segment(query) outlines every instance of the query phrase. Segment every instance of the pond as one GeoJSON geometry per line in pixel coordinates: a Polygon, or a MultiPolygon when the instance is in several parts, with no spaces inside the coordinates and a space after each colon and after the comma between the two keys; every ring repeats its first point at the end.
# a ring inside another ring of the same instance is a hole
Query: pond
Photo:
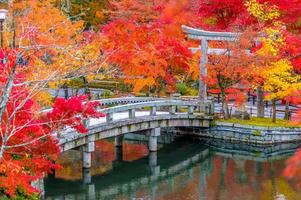
{"type": "Polygon", "coordinates": [[[145,142],[126,141],[122,151],[115,148],[112,141],[101,141],[96,144],[97,151],[92,155],[93,162],[91,170],[81,170],[81,153],[73,150],[60,155],[59,163],[64,167],[60,170],[56,171],[55,175],[50,175],[44,180],[45,194],[45,200],[76,200],[93,199],[144,200],[149,200],[153,199],[160,200],[247,200],[301,200],[301,192],[298,188],[296,183],[287,180],[281,175],[288,157],[292,155],[298,144],[287,144],[264,148],[245,145],[226,143],[222,141],[194,139],[182,137],[169,144],[164,144],[157,153],[149,153],[145,142]]]}

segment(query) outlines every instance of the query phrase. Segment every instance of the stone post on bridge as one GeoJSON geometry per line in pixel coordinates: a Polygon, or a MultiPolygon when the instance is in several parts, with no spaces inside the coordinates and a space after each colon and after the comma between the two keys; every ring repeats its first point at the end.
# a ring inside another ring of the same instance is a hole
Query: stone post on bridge
{"type": "Polygon", "coordinates": [[[130,109],[129,112],[129,119],[134,119],[135,117],[135,109],[130,109]]]}
{"type": "Polygon", "coordinates": [[[156,116],[157,114],[156,115],[157,109],[157,107],[153,106],[152,108],[151,106],[150,115],[151,116],[156,116]]]}
{"type": "Polygon", "coordinates": [[[155,128],[150,131],[149,142],[149,151],[152,152],[156,152],[158,149],[158,138],[160,135],[161,129],[159,128],[155,128]]]}
{"type": "Polygon", "coordinates": [[[109,123],[113,121],[113,113],[107,113],[106,116],[106,122],[109,123]]]}
{"type": "Polygon", "coordinates": [[[84,169],[88,169],[91,168],[92,162],[92,152],[96,151],[95,150],[95,143],[92,137],[88,137],[88,140],[86,144],[82,146],[82,153],[83,163],[83,167],[84,169]]]}

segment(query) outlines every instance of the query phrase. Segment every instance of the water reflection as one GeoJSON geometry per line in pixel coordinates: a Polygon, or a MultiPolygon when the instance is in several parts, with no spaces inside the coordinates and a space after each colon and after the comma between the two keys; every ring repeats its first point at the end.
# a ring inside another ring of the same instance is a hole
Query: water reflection
{"type": "Polygon", "coordinates": [[[60,161],[64,168],[56,172],[55,177],[48,177],[45,181],[45,196],[47,200],[58,199],[82,200],[87,199],[109,199],[132,200],[136,199],[181,200],[195,200],[199,199],[218,200],[258,200],[281,199],[296,200],[301,199],[301,193],[294,183],[289,182],[281,176],[287,158],[298,148],[298,144],[287,144],[264,148],[227,143],[215,140],[189,140],[181,138],[171,144],[165,145],[156,153],[148,153],[147,146],[143,142],[139,144],[129,143],[125,144],[122,150],[114,147],[113,142],[107,141],[102,141],[97,144],[97,150],[93,155],[93,169],[82,171],[81,166],[81,156],[79,152],[71,151],[62,155],[60,161]]]}

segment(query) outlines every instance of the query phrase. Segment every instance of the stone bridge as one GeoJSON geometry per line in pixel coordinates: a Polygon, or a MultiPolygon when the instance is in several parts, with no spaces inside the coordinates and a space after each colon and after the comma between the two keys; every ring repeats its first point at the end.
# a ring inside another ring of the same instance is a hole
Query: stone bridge
{"type": "Polygon", "coordinates": [[[83,168],[91,168],[91,154],[95,149],[95,141],[110,138],[115,138],[115,146],[122,148],[123,136],[128,133],[133,133],[139,131],[143,131],[148,136],[149,144],[149,151],[153,152],[157,151],[157,139],[161,132],[161,128],[178,127],[199,127],[208,128],[214,112],[214,104],[210,101],[204,102],[175,99],[143,98],[126,98],[109,99],[100,101],[101,106],[113,106],[108,108],[98,109],[101,112],[106,114],[106,117],[98,119],[89,119],[89,121],[85,122],[89,130],[88,134],[79,134],[75,131],[71,129],[65,130],[63,134],[58,134],[60,147],[62,152],[72,149],[80,149],[83,153],[83,168]]]}

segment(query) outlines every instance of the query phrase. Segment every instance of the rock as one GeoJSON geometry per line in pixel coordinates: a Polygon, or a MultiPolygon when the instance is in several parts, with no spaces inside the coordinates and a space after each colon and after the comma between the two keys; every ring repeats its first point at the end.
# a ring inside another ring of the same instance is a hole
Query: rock
{"type": "Polygon", "coordinates": [[[242,111],[236,110],[232,116],[233,117],[237,119],[248,120],[250,120],[250,114],[246,111],[242,111]]]}

